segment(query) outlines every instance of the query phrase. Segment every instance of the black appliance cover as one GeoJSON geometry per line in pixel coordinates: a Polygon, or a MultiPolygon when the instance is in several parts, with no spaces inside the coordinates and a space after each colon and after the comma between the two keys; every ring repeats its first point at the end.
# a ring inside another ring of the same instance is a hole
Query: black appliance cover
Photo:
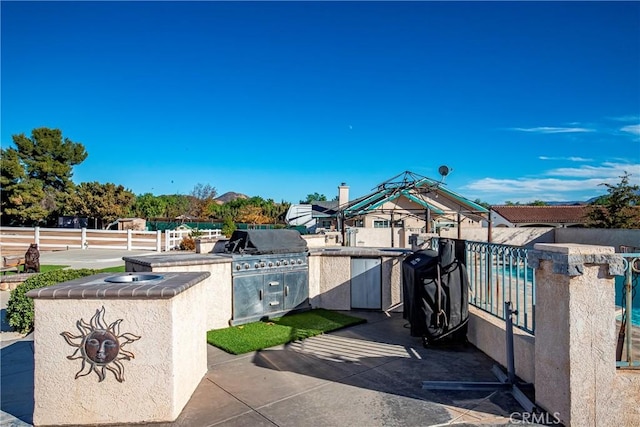
{"type": "Polygon", "coordinates": [[[226,251],[230,253],[239,254],[275,254],[299,252],[304,252],[308,251],[307,243],[297,230],[293,230],[274,229],[272,230],[238,230],[234,231],[226,246],[226,251]]]}
{"type": "Polygon", "coordinates": [[[430,250],[418,251],[407,257],[403,262],[403,277],[404,317],[409,320],[411,327],[410,332],[412,336],[423,336],[427,342],[432,343],[446,337],[466,340],[466,331],[468,320],[468,289],[469,283],[465,265],[456,257],[455,242],[449,239],[440,239],[438,252],[430,250]]]}

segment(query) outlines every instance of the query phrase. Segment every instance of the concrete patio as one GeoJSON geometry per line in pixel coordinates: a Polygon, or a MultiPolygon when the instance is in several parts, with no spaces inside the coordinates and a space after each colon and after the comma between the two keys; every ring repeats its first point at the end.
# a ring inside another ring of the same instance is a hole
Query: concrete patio
{"type": "MultiPolygon", "coordinates": [[[[496,381],[490,370],[495,362],[472,346],[435,349],[424,349],[419,338],[411,337],[405,321],[398,313],[350,312],[367,319],[367,323],[291,344],[236,356],[208,345],[208,371],[178,419],[172,423],[153,423],[157,427],[174,426],[417,426],[454,425],[517,425],[509,417],[516,418],[523,410],[508,391],[430,391],[421,389],[421,382],[427,380],[474,381],[496,381]]],[[[3,343],[2,356],[2,425],[19,426],[31,424],[33,405],[33,342],[27,337],[21,340],[3,343]]]]}

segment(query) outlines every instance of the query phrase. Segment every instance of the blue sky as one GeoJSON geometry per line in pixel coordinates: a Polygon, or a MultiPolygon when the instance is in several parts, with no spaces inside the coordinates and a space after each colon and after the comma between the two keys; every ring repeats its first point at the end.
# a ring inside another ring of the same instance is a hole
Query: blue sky
{"type": "Polygon", "coordinates": [[[464,196],[492,203],[541,200],[584,200],[606,192],[602,182],[618,183],[624,171],[632,174],[632,183],[640,183],[640,2],[83,2],[1,2],[1,144],[12,147],[12,136],[43,126],[61,129],[65,137],[85,145],[89,158],[74,168],[74,182],[118,183],[138,194],[189,194],[197,183],[213,185],[220,194],[230,191],[295,203],[314,191],[333,198],[341,181],[350,186],[352,197],[364,195],[378,184],[406,170],[437,179],[439,166],[446,163],[453,171],[446,179],[446,187],[464,196]]]}

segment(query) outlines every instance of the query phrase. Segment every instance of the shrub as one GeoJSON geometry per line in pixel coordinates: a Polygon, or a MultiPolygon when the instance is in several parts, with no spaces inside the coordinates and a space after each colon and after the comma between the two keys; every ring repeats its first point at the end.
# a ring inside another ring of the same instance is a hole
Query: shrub
{"type": "Polygon", "coordinates": [[[185,236],[181,241],[180,245],[180,249],[183,250],[195,250],[195,239],[190,236],[185,236]]]}
{"type": "Polygon", "coordinates": [[[228,216],[224,218],[224,220],[221,231],[223,235],[228,238],[231,237],[231,236],[236,229],[236,225],[235,224],[230,216],[228,216]]]}
{"type": "Polygon", "coordinates": [[[31,277],[11,291],[6,310],[6,317],[10,326],[15,330],[21,333],[28,333],[32,331],[34,326],[34,304],[32,299],[26,296],[26,293],[31,290],[50,286],[78,278],[91,275],[97,273],[97,270],[85,269],[72,269],[68,270],[57,270],[41,273],[31,277]]]}

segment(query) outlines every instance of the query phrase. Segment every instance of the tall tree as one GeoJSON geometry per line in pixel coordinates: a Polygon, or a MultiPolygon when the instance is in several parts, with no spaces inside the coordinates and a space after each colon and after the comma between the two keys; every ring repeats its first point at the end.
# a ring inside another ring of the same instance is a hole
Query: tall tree
{"type": "Polygon", "coordinates": [[[73,188],[72,177],[72,168],[86,159],[87,154],[83,145],[62,137],[61,131],[57,129],[39,128],[33,130],[30,138],[22,134],[12,136],[16,148],[1,149],[2,169],[0,181],[2,188],[1,204],[2,210],[2,222],[20,225],[34,225],[53,220],[63,204],[66,195],[73,188]]]}
{"type": "Polygon", "coordinates": [[[17,148],[17,152],[21,162],[24,166],[27,177],[41,181],[45,191],[52,189],[58,191],[63,191],[72,184],[73,166],[80,164],[86,159],[87,153],[83,145],[72,141],[67,138],[63,138],[62,132],[58,129],[43,128],[32,129],[31,138],[21,134],[13,136],[13,141],[17,148]]]}
{"type": "Polygon", "coordinates": [[[198,183],[194,187],[189,198],[189,215],[196,218],[203,218],[208,216],[208,207],[213,201],[217,194],[217,190],[209,184],[198,183]]]}
{"type": "Polygon", "coordinates": [[[615,185],[605,183],[599,184],[606,187],[608,194],[595,200],[590,206],[587,215],[587,226],[595,228],[612,228],[623,229],[640,228],[640,186],[629,184],[630,173],[624,172],[620,182],[615,185]]]}
{"type": "Polygon", "coordinates": [[[157,218],[165,215],[167,208],[167,204],[166,199],[154,196],[152,193],[145,193],[137,196],[134,204],[132,210],[136,216],[148,219],[151,218],[157,218]]]}
{"type": "Polygon", "coordinates": [[[239,222],[251,224],[264,224],[269,222],[269,217],[265,216],[260,206],[252,205],[247,205],[240,209],[238,217],[239,222]]]}
{"type": "Polygon", "coordinates": [[[163,215],[168,218],[173,219],[182,215],[187,215],[189,208],[189,201],[187,196],[181,195],[163,195],[158,197],[165,201],[166,211],[163,215]]]}
{"type": "Polygon", "coordinates": [[[127,217],[135,200],[135,195],[130,191],[119,185],[117,186],[111,183],[101,184],[97,182],[85,182],[77,186],[74,195],[70,198],[68,208],[75,215],[93,218],[101,224],[100,229],[104,227],[118,218],[127,217]]]}
{"type": "Polygon", "coordinates": [[[301,200],[300,203],[303,204],[311,204],[315,201],[326,201],[327,199],[325,195],[316,192],[312,194],[308,194],[305,200],[301,200]]]}

